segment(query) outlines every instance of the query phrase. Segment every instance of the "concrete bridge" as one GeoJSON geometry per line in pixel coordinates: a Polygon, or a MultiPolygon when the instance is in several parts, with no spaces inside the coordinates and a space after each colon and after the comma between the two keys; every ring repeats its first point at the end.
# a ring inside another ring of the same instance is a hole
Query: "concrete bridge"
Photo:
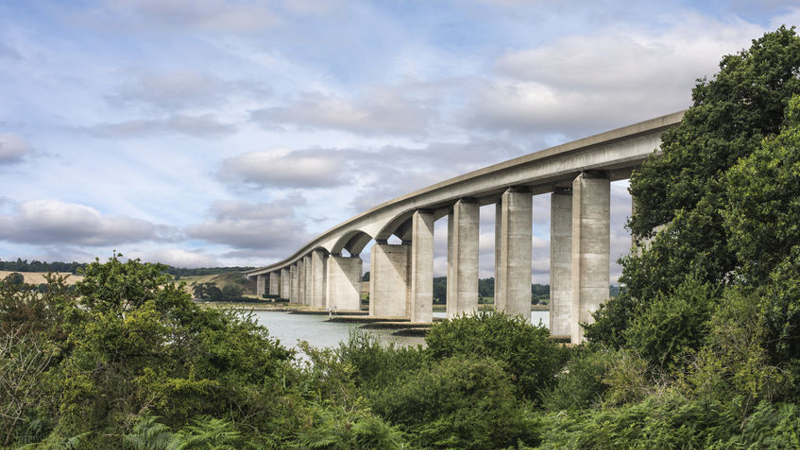
{"type": "Polygon", "coordinates": [[[498,310],[530,318],[532,258],[532,195],[551,194],[551,270],[550,329],[552,335],[569,335],[573,343],[583,340],[580,322],[591,322],[591,315],[609,296],[610,273],[610,182],[624,179],[660,146],[662,132],[680,123],[682,111],[530,154],[447,180],[379,205],[326,231],[284,260],[268,266],[246,272],[247,278],[257,278],[257,293],[274,295],[313,307],[358,310],[360,306],[363,263],[359,256],[370,241],[375,240],[371,253],[370,315],[431,323],[433,293],[434,221],[448,216],[447,317],[475,311],[478,306],[479,207],[485,205],[496,204],[495,247],[495,305],[498,310]],[[400,245],[387,243],[391,235],[400,238],[400,245]]]}

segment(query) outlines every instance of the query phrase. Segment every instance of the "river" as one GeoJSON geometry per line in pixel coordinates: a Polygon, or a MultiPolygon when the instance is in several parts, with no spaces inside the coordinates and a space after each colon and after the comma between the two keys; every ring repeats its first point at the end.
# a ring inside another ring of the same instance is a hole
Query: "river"
{"type": "MultiPolygon", "coordinates": [[[[336,347],[342,341],[348,339],[350,331],[362,325],[357,323],[327,322],[328,316],[324,315],[292,314],[287,312],[269,311],[253,311],[254,316],[258,322],[268,328],[270,335],[280,340],[283,345],[295,349],[298,340],[305,340],[315,347],[336,347]]],[[[397,345],[424,345],[424,337],[393,336],[394,330],[368,330],[378,336],[384,344],[393,343],[397,345]]],[[[549,311],[532,311],[531,315],[532,323],[537,324],[541,321],[545,327],[549,327],[549,311]]],[[[434,313],[434,317],[444,317],[445,313],[434,313]]]]}

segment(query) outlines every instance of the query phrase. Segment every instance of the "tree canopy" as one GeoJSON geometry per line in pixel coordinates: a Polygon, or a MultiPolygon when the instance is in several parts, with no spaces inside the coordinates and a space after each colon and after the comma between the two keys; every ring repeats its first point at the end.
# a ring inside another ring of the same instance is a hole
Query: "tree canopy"
{"type": "MultiPolygon", "coordinates": [[[[626,294],[602,307],[596,317],[596,324],[588,327],[586,335],[590,340],[616,346],[624,344],[624,330],[646,304],[662,296],[669,296],[687,280],[726,285],[763,283],[780,254],[778,247],[785,251],[796,227],[770,212],[787,205],[775,203],[793,196],[791,188],[773,197],[791,179],[789,166],[776,165],[768,175],[757,177],[753,186],[746,178],[782,157],[774,151],[790,137],[773,142],[791,120],[792,98],[800,93],[800,41],[793,28],[782,27],[755,40],[750,48],[722,59],[719,73],[711,80],[699,80],[693,91],[693,103],[678,126],[663,133],[660,154],[653,154],[631,178],[629,189],[637,205],[628,223],[636,244],[634,252],[622,259],[623,272],[620,281],[627,286],[626,294]],[[759,191],[774,178],[775,184],[768,189],[759,191]],[[748,210],[759,215],[742,215],[743,208],[748,210]],[[786,239],[773,239],[784,233],[786,239]],[[785,171],[783,179],[776,171],[785,171]],[[771,201],[762,203],[768,195],[771,201]]],[[[784,153],[797,152],[787,148],[784,153]]]]}

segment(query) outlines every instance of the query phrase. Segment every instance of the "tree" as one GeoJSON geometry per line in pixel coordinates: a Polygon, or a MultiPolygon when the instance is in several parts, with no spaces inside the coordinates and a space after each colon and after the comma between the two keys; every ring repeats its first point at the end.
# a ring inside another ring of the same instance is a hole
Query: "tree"
{"type": "Polygon", "coordinates": [[[114,254],[107,263],[96,261],[85,268],[83,281],[78,283],[82,304],[63,307],[63,324],[69,346],[58,364],[45,377],[49,382],[47,396],[55,402],[53,416],[59,418],[55,430],[62,436],[74,436],[86,432],[93,448],[118,448],[120,430],[138,416],[153,414],[161,416],[167,426],[181,425],[203,415],[252,426],[265,423],[275,409],[283,406],[277,399],[284,394],[277,379],[283,377],[293,353],[281,346],[250,318],[231,312],[200,308],[192,302],[183,284],[175,284],[160,265],[144,264],[137,260],[121,261],[122,254],[114,254]]]}
{"type": "Polygon", "coordinates": [[[738,162],[760,148],[763,139],[777,134],[784,123],[784,111],[793,95],[800,93],[800,41],[793,28],[782,27],[755,40],[749,49],[722,59],[719,72],[713,80],[699,80],[693,91],[693,105],[686,113],[680,125],[663,133],[660,155],[653,155],[632,175],[629,190],[638,204],[628,223],[638,248],[622,260],[623,274],[620,280],[628,290],[596,313],[596,324],[588,327],[586,337],[593,341],[613,345],[624,345],[621,332],[640,311],[643,304],[662,294],[669,295],[689,277],[701,282],[731,284],[743,262],[731,244],[733,238],[724,224],[723,213],[731,203],[728,193],[728,170],[738,162]],[[626,304],[625,308],[614,308],[614,302],[626,304]]]}

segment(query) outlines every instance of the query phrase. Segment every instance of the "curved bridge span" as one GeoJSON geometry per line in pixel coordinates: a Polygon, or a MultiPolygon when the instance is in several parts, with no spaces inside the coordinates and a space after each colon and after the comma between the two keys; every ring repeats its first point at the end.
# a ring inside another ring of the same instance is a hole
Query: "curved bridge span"
{"type": "Polygon", "coordinates": [[[370,241],[374,239],[371,256],[370,315],[422,322],[432,322],[433,226],[435,220],[448,215],[448,267],[447,310],[449,316],[476,311],[478,302],[478,262],[479,206],[496,204],[495,304],[498,309],[530,318],[532,255],[532,195],[551,193],[551,334],[569,335],[574,343],[583,339],[579,322],[591,322],[591,314],[608,296],[610,252],[610,182],[627,178],[649,156],[659,148],[663,131],[679,124],[684,112],[678,112],[533,153],[453,178],[381,204],[326,231],[283,261],[244,273],[248,278],[257,278],[257,294],[267,293],[314,307],[356,311],[360,307],[362,262],[359,256],[370,241]],[[403,242],[397,245],[387,243],[392,235],[403,242]]]}

